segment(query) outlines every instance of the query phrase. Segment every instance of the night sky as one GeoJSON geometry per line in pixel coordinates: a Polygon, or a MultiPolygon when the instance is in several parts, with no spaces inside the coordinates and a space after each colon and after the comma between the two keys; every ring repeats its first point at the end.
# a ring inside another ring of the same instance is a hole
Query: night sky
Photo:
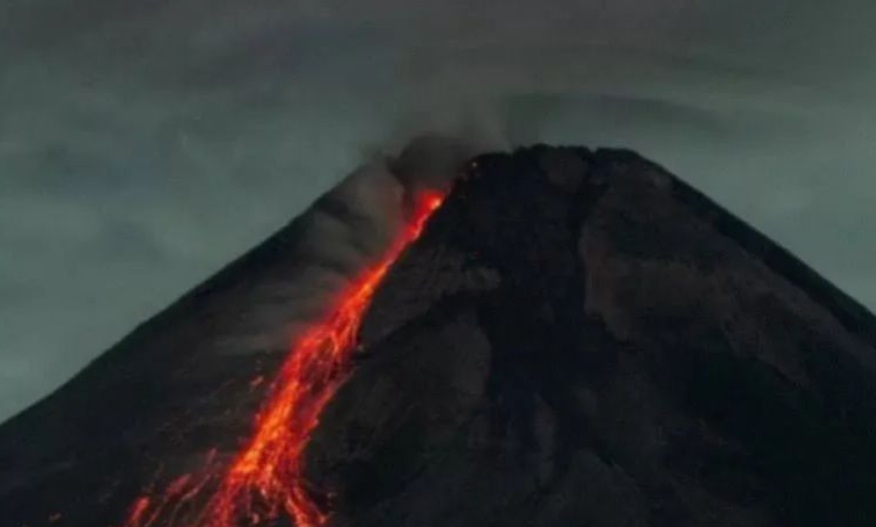
{"type": "Polygon", "coordinates": [[[374,149],[388,147],[412,133],[434,130],[506,138],[518,143],[538,141],[633,148],[653,158],[768,234],[869,307],[876,307],[876,30],[876,3],[871,0],[554,0],[459,1],[365,0],[0,0],[0,421],[48,393],[138,324],[288,221],[374,149]]]}

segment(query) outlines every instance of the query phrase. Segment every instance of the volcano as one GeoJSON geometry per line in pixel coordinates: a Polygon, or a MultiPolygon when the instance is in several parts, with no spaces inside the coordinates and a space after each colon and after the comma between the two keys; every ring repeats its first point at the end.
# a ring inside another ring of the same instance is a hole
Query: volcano
{"type": "MultiPolygon", "coordinates": [[[[313,215],[310,211],[129,335],[54,394],[0,426],[0,527],[461,527],[476,526],[717,527],[876,526],[876,322],[873,315],[780,247],[662,168],[630,151],[540,146],[475,156],[451,169],[458,176],[448,188],[408,188],[403,225],[366,265],[338,270],[351,278],[315,312],[296,285],[314,282],[302,260],[313,215]]],[[[317,205],[334,211],[340,205],[325,197],[317,205]]]]}

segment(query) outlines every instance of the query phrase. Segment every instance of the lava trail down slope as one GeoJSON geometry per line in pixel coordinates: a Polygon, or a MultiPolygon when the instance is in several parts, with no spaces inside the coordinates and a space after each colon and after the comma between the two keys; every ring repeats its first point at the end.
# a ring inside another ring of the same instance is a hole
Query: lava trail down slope
{"type": "Polygon", "coordinates": [[[326,320],[313,324],[297,339],[270,392],[267,402],[258,416],[254,436],[234,460],[215,489],[210,489],[208,480],[195,481],[189,473],[172,481],[160,497],[143,496],[135,502],[124,527],[148,527],[154,525],[204,527],[235,527],[239,525],[258,525],[264,521],[277,521],[283,512],[298,527],[319,527],[327,521],[328,515],[314,499],[302,476],[302,456],[312,431],[317,426],[320,412],[349,373],[350,362],[356,347],[359,325],[376,289],[392,264],[406,247],[419,236],[428,218],[440,206],[443,196],[436,192],[423,192],[415,198],[416,202],[408,224],[379,261],[362,272],[340,297],[339,304],[326,320]],[[205,489],[214,493],[198,510],[193,518],[182,511],[192,502],[196,503],[205,489]]]}
{"type": "Polygon", "coordinates": [[[283,288],[296,272],[295,242],[304,226],[295,223],[128,337],[54,395],[0,427],[0,525],[99,527],[127,523],[127,527],[342,527],[597,526],[699,527],[876,526],[876,322],[873,315],[774,243],[660,167],[629,151],[538,146],[474,157],[419,237],[418,221],[389,256],[368,269],[325,323],[302,335],[292,355],[264,336],[265,328],[282,326],[292,312],[283,288]],[[314,383],[299,395],[301,377],[314,383]]]}

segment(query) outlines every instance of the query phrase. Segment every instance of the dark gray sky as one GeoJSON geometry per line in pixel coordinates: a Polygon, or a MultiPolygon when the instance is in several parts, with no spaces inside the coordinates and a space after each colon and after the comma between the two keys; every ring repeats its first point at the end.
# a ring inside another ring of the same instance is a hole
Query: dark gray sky
{"type": "Polygon", "coordinates": [[[0,421],[49,392],[135,326],[288,220],[358,163],[362,152],[413,132],[435,129],[452,132],[471,120],[485,133],[507,132],[513,139],[632,147],[657,160],[766,232],[871,308],[876,302],[876,107],[876,3],[871,0],[502,0],[147,0],[0,0],[0,421]]]}

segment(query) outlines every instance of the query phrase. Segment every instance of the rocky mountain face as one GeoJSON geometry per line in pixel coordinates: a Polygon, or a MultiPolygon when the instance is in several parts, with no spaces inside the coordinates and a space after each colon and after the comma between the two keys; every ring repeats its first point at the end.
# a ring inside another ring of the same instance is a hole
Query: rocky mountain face
{"type": "MultiPolygon", "coordinates": [[[[661,168],[628,151],[540,147],[476,157],[418,238],[382,282],[359,330],[360,344],[351,375],[328,405],[306,451],[306,474],[315,495],[325,496],[332,527],[590,526],[595,527],[795,527],[876,525],[876,326],[873,316],[782,249],[661,168]]],[[[295,223],[130,336],[54,395],[0,427],[0,526],[108,527],[121,523],[135,497],[202,464],[209,451],[220,466],[244,437],[264,391],[258,381],[282,362],[283,320],[295,307],[283,294],[283,283],[295,269],[295,223]]],[[[261,527],[288,527],[289,520],[260,522],[261,527]]]]}

